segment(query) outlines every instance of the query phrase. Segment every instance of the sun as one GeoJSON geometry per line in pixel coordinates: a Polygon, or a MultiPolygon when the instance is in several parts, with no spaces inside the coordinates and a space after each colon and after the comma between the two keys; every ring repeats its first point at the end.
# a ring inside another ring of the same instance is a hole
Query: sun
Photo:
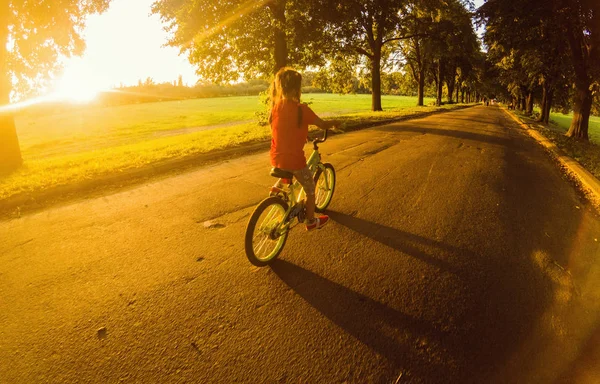
{"type": "Polygon", "coordinates": [[[92,67],[84,65],[86,63],[80,60],[70,63],[64,70],[61,76],[56,79],[54,83],[53,90],[51,94],[52,99],[78,103],[87,103],[93,101],[100,92],[109,88],[103,81],[101,77],[93,73],[92,67]]]}
{"type": "Polygon", "coordinates": [[[84,84],[79,83],[70,81],[61,81],[57,87],[56,91],[53,94],[54,98],[57,99],[67,101],[83,103],[87,103],[93,101],[99,93],[100,89],[95,89],[84,84]]]}

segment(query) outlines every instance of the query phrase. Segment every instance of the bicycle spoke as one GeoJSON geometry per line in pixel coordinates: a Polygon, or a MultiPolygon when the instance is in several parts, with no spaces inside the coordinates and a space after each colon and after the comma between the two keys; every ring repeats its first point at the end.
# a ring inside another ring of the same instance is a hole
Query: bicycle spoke
{"type": "Polygon", "coordinates": [[[259,256],[262,255],[262,251],[265,245],[268,243],[269,239],[268,237],[265,237],[258,246],[255,253],[259,256]]]}
{"type": "Polygon", "coordinates": [[[260,225],[259,229],[258,230],[259,232],[269,234],[271,230],[271,226],[273,222],[276,222],[273,217],[275,215],[278,213],[276,208],[272,207],[270,211],[260,225]]]}
{"type": "Polygon", "coordinates": [[[277,214],[277,211],[275,207],[272,207],[270,211],[267,214],[267,215],[261,224],[260,230],[264,230],[264,228],[269,226],[273,220],[273,216],[277,214]]]}
{"type": "Polygon", "coordinates": [[[274,230],[279,226],[283,219],[284,214],[279,207],[273,206],[266,210],[264,217],[260,222],[255,231],[252,241],[254,252],[259,259],[266,258],[275,250],[279,240],[271,238],[274,230]]]}
{"type": "Polygon", "coordinates": [[[253,245],[256,241],[256,243],[260,244],[265,240],[263,239],[268,239],[269,236],[266,234],[262,233],[258,235],[256,235],[253,239],[253,245]]]}
{"type": "Polygon", "coordinates": [[[330,168],[326,167],[322,172],[317,180],[317,188],[315,196],[317,209],[324,209],[329,203],[331,199],[335,182],[335,174],[330,168]]]}
{"type": "Polygon", "coordinates": [[[245,247],[246,255],[252,264],[261,267],[266,265],[279,255],[283,248],[290,228],[288,223],[284,223],[288,209],[287,203],[278,197],[272,196],[262,201],[250,217],[246,231],[245,240],[245,247]]]}

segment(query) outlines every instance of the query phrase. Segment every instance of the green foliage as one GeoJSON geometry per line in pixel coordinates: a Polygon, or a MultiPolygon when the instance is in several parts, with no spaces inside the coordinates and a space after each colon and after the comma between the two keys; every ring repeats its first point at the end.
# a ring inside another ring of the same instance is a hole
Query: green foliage
{"type": "Polygon", "coordinates": [[[351,0],[340,2],[330,0],[325,2],[328,6],[329,11],[327,15],[328,26],[327,30],[336,42],[340,51],[347,55],[361,54],[368,62],[371,80],[370,88],[374,95],[372,108],[374,111],[381,110],[381,69],[389,58],[390,51],[385,49],[386,45],[390,44],[402,38],[399,34],[404,17],[406,8],[410,6],[410,1],[376,0],[363,1],[357,0],[351,0]]]}
{"type": "Polygon", "coordinates": [[[595,116],[600,116],[600,93],[596,93],[592,106],[592,114],[595,116]]]}
{"type": "Polygon", "coordinates": [[[321,67],[319,71],[314,75],[312,85],[328,92],[342,94],[348,94],[357,93],[359,86],[359,81],[356,74],[357,72],[357,62],[350,57],[339,55],[329,62],[328,65],[321,67]]]}
{"type": "Polygon", "coordinates": [[[314,86],[324,90],[328,92],[331,92],[330,82],[330,78],[327,70],[326,67],[322,67],[314,76],[311,84],[314,86]]]}
{"type": "Polygon", "coordinates": [[[407,71],[408,72],[398,72],[386,73],[382,74],[382,91],[384,94],[395,95],[416,96],[418,91],[417,86],[413,77],[411,73],[407,71]]]}
{"type": "Polygon", "coordinates": [[[8,72],[0,74],[13,79],[13,85],[0,90],[4,95],[13,90],[21,95],[27,95],[45,84],[49,75],[58,69],[58,56],[80,55],[86,46],[81,34],[84,24],[85,17],[91,13],[101,12],[107,9],[110,0],[72,0],[36,2],[14,1],[4,1],[0,8],[0,46],[2,50],[8,50],[0,56],[8,61],[0,63],[0,69],[4,69],[8,72]]]}
{"type": "Polygon", "coordinates": [[[271,94],[268,89],[259,94],[259,98],[261,107],[255,112],[255,114],[257,121],[260,126],[265,126],[269,124],[269,120],[271,112],[271,94]]]}
{"type": "MultiPolygon", "coordinates": [[[[597,64],[600,60],[600,3],[596,0],[549,0],[542,2],[535,0],[524,0],[518,3],[504,0],[486,2],[478,11],[478,15],[486,25],[485,42],[489,49],[490,60],[498,65],[503,84],[509,89],[513,97],[522,98],[526,95],[533,97],[554,93],[553,103],[566,110],[570,98],[576,116],[585,116],[589,111],[589,100],[594,81],[600,80],[600,68],[597,64]]],[[[587,138],[587,120],[576,118],[569,134],[580,139],[587,138]]]]}
{"type": "Polygon", "coordinates": [[[158,0],[153,6],[153,12],[160,15],[162,20],[168,24],[167,30],[172,33],[168,45],[180,48],[182,53],[186,53],[204,79],[216,82],[238,81],[241,77],[252,78],[271,75],[282,64],[291,64],[299,67],[322,64],[321,53],[326,40],[323,38],[321,25],[315,18],[319,13],[315,2],[308,1],[300,8],[292,0],[256,1],[229,0],[216,2],[212,0],[158,0]]]}
{"type": "MultiPolygon", "coordinates": [[[[482,82],[477,77],[475,69],[481,66],[482,62],[479,44],[471,22],[470,13],[460,1],[424,1],[415,4],[408,9],[408,13],[402,26],[402,35],[407,38],[398,41],[397,48],[403,55],[406,71],[410,73],[416,87],[422,87],[425,93],[425,87],[432,82],[440,83],[439,92],[444,88],[440,85],[446,82],[446,89],[453,92],[455,87],[464,88],[475,88],[482,82]]],[[[441,103],[441,93],[439,97],[441,103]]]]}

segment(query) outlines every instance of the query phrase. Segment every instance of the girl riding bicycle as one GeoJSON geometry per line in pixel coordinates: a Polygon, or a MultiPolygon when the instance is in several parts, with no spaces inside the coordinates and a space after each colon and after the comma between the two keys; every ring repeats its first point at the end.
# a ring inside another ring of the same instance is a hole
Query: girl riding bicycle
{"type": "Polygon", "coordinates": [[[302,77],[300,73],[289,67],[284,67],[278,71],[271,87],[271,112],[269,120],[272,133],[270,156],[272,166],[292,173],[304,189],[306,196],[305,206],[306,210],[306,229],[311,230],[323,227],[328,222],[329,217],[325,215],[315,216],[315,183],[312,174],[307,166],[303,148],[308,136],[308,125],[315,125],[322,129],[327,129],[340,125],[337,120],[324,121],[317,116],[307,105],[300,102],[302,77]]]}

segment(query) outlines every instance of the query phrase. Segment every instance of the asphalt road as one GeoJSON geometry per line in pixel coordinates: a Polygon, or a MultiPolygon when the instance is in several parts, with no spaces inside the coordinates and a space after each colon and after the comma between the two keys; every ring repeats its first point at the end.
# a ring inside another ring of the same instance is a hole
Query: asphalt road
{"type": "Polygon", "coordinates": [[[320,231],[307,233],[299,226],[293,229],[281,257],[271,267],[255,268],[246,260],[243,249],[244,227],[253,207],[266,196],[272,180],[268,175],[268,155],[264,153],[231,160],[100,197],[78,201],[0,223],[0,383],[572,383],[597,383],[600,363],[600,219],[547,154],[498,108],[482,106],[331,137],[321,148],[324,158],[336,167],[338,183],[329,212],[333,222],[320,231]]]}

